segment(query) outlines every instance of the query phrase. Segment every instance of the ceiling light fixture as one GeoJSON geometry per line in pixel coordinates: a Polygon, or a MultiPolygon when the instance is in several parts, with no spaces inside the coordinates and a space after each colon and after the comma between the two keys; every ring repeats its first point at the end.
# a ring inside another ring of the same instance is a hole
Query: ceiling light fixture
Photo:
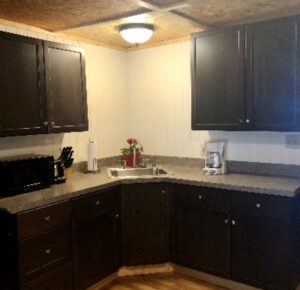
{"type": "Polygon", "coordinates": [[[133,23],[129,24],[125,24],[119,27],[119,31],[124,40],[130,43],[138,45],[146,42],[150,39],[153,34],[155,28],[152,24],[138,23],[133,23]]]}

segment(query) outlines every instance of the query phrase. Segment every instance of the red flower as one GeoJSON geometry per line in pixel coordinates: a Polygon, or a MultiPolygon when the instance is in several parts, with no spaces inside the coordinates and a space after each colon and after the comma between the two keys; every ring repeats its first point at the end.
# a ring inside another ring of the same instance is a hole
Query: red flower
{"type": "Polygon", "coordinates": [[[131,138],[127,139],[128,144],[132,145],[130,144],[136,144],[137,142],[138,141],[134,138],[131,138]]]}

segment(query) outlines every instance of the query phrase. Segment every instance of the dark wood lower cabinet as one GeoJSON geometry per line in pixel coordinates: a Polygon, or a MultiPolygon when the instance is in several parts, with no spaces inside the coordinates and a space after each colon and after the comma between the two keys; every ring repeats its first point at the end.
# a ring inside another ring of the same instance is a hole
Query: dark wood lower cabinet
{"type": "Polygon", "coordinates": [[[229,277],[230,255],[230,243],[229,220],[225,210],[226,204],[227,192],[225,191],[207,189],[191,186],[178,186],[175,191],[174,206],[173,231],[174,245],[172,250],[174,262],[194,269],[225,277],[229,277]]]}
{"type": "Polygon", "coordinates": [[[85,289],[109,275],[117,271],[120,266],[120,244],[121,240],[120,221],[120,213],[118,199],[118,192],[114,189],[102,192],[98,192],[76,200],[73,203],[73,251],[74,277],[75,289],[81,290],[85,289]],[[90,211],[85,210],[90,208],[90,211]],[[91,216],[90,212],[94,213],[91,216]]]}
{"type": "Polygon", "coordinates": [[[198,270],[207,272],[225,277],[229,277],[230,249],[228,225],[226,225],[224,221],[228,221],[224,215],[208,211],[190,208],[180,208],[177,212],[177,220],[176,222],[178,235],[177,238],[177,244],[175,258],[175,262],[181,265],[187,266],[198,270]]]}
{"type": "Polygon", "coordinates": [[[300,213],[300,195],[292,198],[194,186],[159,183],[122,185],[122,191],[119,187],[93,192],[66,202],[32,210],[18,215],[16,219],[0,211],[0,258],[0,288],[6,290],[83,290],[118,270],[122,266],[145,265],[169,262],[267,290],[295,290],[300,280],[300,213]],[[18,247],[17,258],[14,253],[14,244],[18,247]],[[72,221],[72,234],[70,235],[70,217],[72,221]],[[16,238],[17,232],[22,238],[16,238]],[[72,258],[69,249],[73,250],[72,258]]]}
{"type": "Polygon", "coordinates": [[[71,263],[68,263],[42,275],[38,278],[21,286],[21,290],[71,290],[73,289],[72,278],[72,267],[71,263]]]}
{"type": "Polygon", "coordinates": [[[232,279],[264,289],[290,289],[290,271],[289,267],[290,263],[289,246],[288,225],[284,219],[277,219],[240,217],[234,220],[235,224],[232,228],[231,259],[231,263],[232,279]]]}
{"type": "Polygon", "coordinates": [[[122,202],[123,206],[123,227],[124,265],[128,266],[164,263],[168,261],[168,239],[169,235],[168,228],[168,190],[166,184],[153,183],[143,184],[125,185],[123,188],[122,202]]]}

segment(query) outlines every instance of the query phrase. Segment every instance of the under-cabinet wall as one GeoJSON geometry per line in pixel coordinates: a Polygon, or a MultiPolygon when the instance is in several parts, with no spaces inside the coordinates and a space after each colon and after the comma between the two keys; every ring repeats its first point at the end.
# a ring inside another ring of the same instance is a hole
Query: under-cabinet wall
{"type": "Polygon", "coordinates": [[[58,156],[60,148],[69,145],[73,146],[75,153],[75,162],[87,160],[87,145],[89,138],[98,142],[99,150],[98,149],[99,158],[113,156],[118,154],[120,146],[127,136],[127,126],[126,77],[126,55],[124,52],[102,47],[65,39],[56,35],[40,30],[28,28],[16,28],[12,26],[8,26],[0,25],[0,31],[3,31],[22,35],[71,45],[85,48],[87,91],[89,122],[89,131],[85,132],[77,133],[42,135],[14,137],[6,137],[0,139],[0,156],[4,156],[31,153],[37,153],[48,154],[58,156]]]}

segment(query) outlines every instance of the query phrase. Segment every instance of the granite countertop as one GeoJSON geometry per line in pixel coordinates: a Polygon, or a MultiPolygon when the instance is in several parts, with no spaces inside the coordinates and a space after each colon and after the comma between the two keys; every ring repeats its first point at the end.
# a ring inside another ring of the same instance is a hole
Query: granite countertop
{"type": "Polygon", "coordinates": [[[55,202],[67,200],[93,191],[107,188],[121,184],[136,183],[161,182],[169,182],[181,184],[185,184],[202,186],[225,189],[281,196],[290,197],[294,197],[300,187],[300,180],[292,178],[284,178],[263,176],[242,174],[230,174],[219,176],[207,176],[203,174],[201,168],[194,166],[179,166],[167,164],[163,164],[160,166],[164,168],[172,174],[165,176],[129,178],[124,179],[108,178],[107,173],[107,167],[101,168],[101,172],[96,174],[86,174],[78,172],[74,173],[72,178],[67,181],[66,183],[52,186],[49,188],[12,197],[0,199],[0,208],[3,208],[13,214],[28,210],[55,202]]]}

